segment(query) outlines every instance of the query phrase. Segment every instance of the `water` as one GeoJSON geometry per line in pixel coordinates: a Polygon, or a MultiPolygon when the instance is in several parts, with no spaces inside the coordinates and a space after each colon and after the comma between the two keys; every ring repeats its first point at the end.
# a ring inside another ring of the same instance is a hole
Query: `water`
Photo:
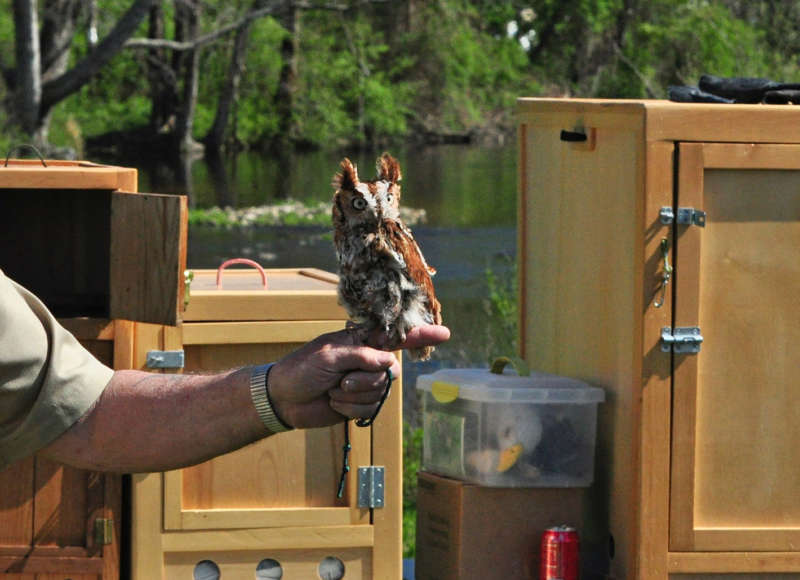
{"type": "MultiPolygon", "coordinates": [[[[412,228],[428,262],[438,270],[434,280],[437,296],[442,304],[444,323],[453,331],[451,340],[437,349],[432,360],[425,363],[404,362],[406,393],[404,404],[406,417],[415,420],[415,376],[443,367],[486,366],[489,357],[511,353],[491,352],[494,340],[489,331],[487,268],[491,268],[502,280],[512,276],[516,249],[516,147],[512,145],[490,148],[456,145],[415,148],[396,148],[389,151],[400,161],[403,172],[403,206],[426,209],[427,221],[412,228]]],[[[238,207],[262,205],[288,198],[310,201],[330,201],[333,191],[330,182],[343,156],[350,155],[365,180],[375,177],[374,161],[383,151],[357,153],[318,151],[280,160],[253,153],[243,154],[223,163],[221,172],[201,159],[179,170],[167,166],[139,164],[139,190],[166,193],[188,193],[191,207],[231,206],[238,207]]],[[[194,227],[190,230],[187,261],[189,268],[214,268],[230,257],[250,257],[266,267],[311,267],[337,271],[329,228],[282,227],[235,230],[194,227]]]]}

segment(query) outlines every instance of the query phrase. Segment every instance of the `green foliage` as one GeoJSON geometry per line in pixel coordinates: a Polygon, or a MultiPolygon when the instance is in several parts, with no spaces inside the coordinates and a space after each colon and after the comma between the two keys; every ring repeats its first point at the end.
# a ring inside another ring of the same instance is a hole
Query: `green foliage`
{"type": "Polygon", "coordinates": [[[409,423],[404,421],[403,426],[403,558],[414,558],[416,542],[415,536],[417,509],[417,473],[421,469],[422,455],[423,429],[419,428],[413,428],[409,423]]]}
{"type": "MultiPolygon", "coordinates": [[[[422,133],[463,135],[483,132],[489,127],[512,128],[515,98],[545,94],[587,97],[664,97],[670,84],[696,84],[701,73],[797,80],[799,71],[795,56],[800,48],[800,4],[770,0],[579,0],[439,0],[414,3],[413,14],[405,0],[388,3],[355,3],[346,11],[318,9],[313,1],[299,12],[298,76],[292,103],[292,139],[320,146],[379,144],[422,133]]],[[[86,86],[53,109],[50,142],[80,148],[83,137],[147,124],[151,107],[146,63],[153,53],[140,49],[125,49],[86,86]]],[[[250,24],[247,60],[230,129],[242,145],[256,147],[276,140],[281,126],[275,101],[282,63],[280,44],[288,33],[273,17],[261,17],[250,24]]],[[[234,34],[228,34],[201,49],[201,72],[195,119],[195,138],[201,138],[212,124],[229,69],[234,34]]],[[[238,20],[254,3],[247,1],[203,1],[198,31],[203,35],[238,20]]],[[[11,83],[15,57],[12,2],[0,0],[0,66],[11,83]]],[[[106,35],[130,5],[130,0],[99,0],[99,36],[106,35]]],[[[82,21],[69,49],[72,66],[88,53],[82,21]]],[[[14,118],[12,86],[0,81],[0,98],[5,107],[4,125],[14,118]]],[[[175,37],[174,4],[163,3],[167,39],[175,37]]],[[[135,36],[147,34],[147,21],[143,21],[135,36]]],[[[12,141],[7,129],[0,141],[12,141]]]]}
{"type": "Polygon", "coordinates": [[[518,342],[518,276],[516,264],[511,257],[503,257],[505,269],[511,275],[499,276],[490,266],[485,272],[488,289],[488,298],[485,305],[489,321],[487,333],[487,348],[489,355],[489,364],[498,356],[514,357],[519,353],[518,342]]]}

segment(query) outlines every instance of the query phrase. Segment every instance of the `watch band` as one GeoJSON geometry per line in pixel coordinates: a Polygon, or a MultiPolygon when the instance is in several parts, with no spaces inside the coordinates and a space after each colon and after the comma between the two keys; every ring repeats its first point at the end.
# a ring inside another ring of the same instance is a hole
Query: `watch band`
{"type": "Polygon", "coordinates": [[[283,422],[277,415],[274,410],[269,397],[268,380],[268,375],[274,363],[258,366],[253,369],[250,380],[250,388],[251,398],[261,420],[267,429],[272,433],[278,433],[292,430],[292,427],[283,422]]]}

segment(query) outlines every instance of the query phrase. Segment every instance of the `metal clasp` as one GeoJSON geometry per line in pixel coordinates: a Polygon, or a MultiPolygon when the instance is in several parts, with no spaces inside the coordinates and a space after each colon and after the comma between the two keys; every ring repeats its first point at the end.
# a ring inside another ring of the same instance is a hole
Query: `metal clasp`
{"type": "Polygon", "coordinates": [[[698,327],[678,327],[674,328],[668,327],[663,327],[661,338],[661,350],[664,352],[671,352],[679,354],[693,354],[699,352],[703,338],[698,327]]]}

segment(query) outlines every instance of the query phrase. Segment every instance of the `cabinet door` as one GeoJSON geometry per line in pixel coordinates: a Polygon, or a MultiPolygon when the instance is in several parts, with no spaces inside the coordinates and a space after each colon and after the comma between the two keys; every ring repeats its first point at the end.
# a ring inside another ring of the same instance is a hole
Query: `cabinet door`
{"type": "Polygon", "coordinates": [[[186,197],[182,196],[123,192],[118,190],[112,194],[111,204],[110,299],[110,317],[145,322],[174,325],[178,322],[183,305],[184,287],[183,273],[186,266],[187,225],[188,213],[186,197]]]}
{"type": "Polygon", "coordinates": [[[671,551],[794,551],[800,543],[800,464],[796,442],[800,441],[800,145],[707,144],[680,144],[677,206],[706,211],[706,225],[676,225],[674,327],[699,326],[704,339],[699,354],[673,354],[673,422],[670,537],[671,551]]]}

